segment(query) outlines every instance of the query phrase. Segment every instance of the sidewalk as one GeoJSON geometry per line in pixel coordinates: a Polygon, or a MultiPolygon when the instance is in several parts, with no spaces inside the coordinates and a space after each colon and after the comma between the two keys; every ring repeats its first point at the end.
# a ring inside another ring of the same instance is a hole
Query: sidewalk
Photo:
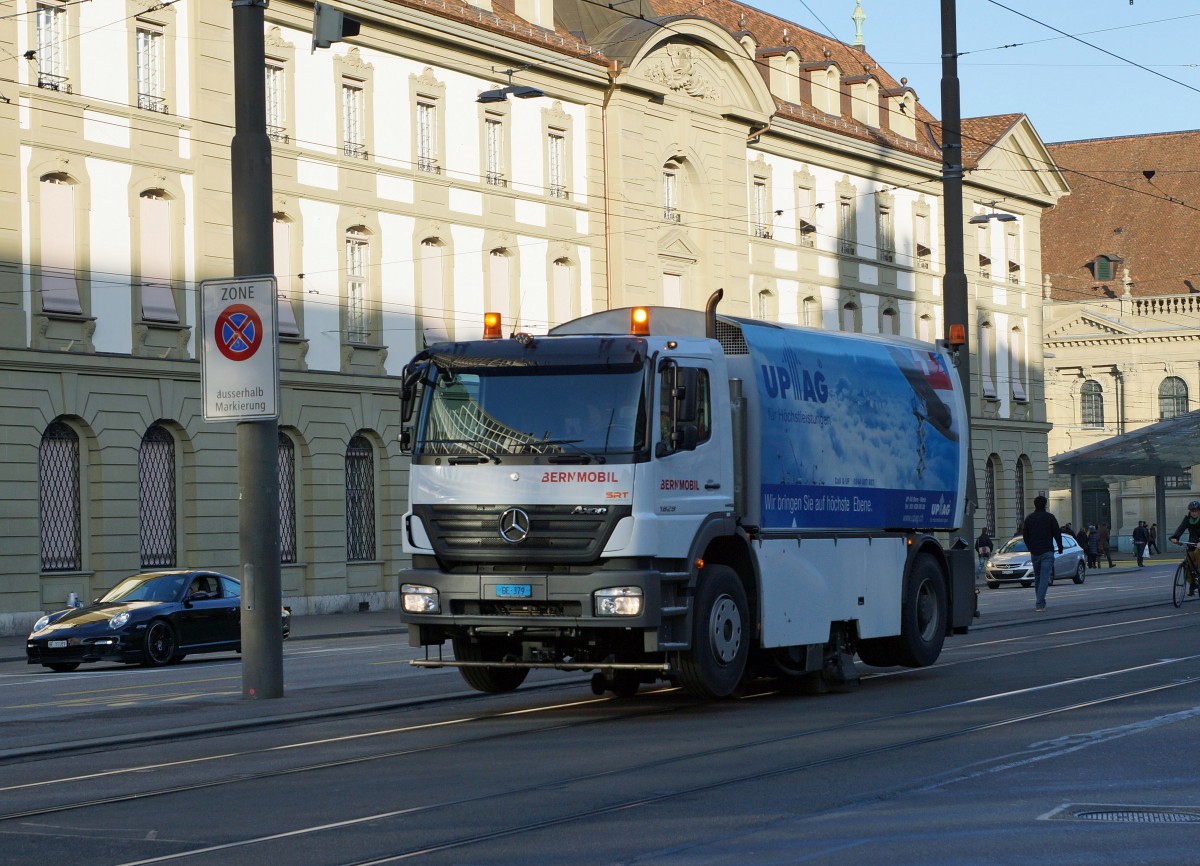
{"type": "MultiPolygon", "coordinates": [[[[405,636],[407,628],[400,620],[400,613],[398,609],[298,616],[292,617],[290,642],[336,637],[395,634],[405,636]]],[[[0,661],[24,661],[26,657],[25,649],[26,635],[0,636],[0,661]]]]}

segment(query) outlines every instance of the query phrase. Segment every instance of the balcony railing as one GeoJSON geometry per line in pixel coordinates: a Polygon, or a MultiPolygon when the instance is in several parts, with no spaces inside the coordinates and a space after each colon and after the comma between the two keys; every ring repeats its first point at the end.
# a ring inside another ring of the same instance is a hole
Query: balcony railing
{"type": "Polygon", "coordinates": [[[570,199],[570,193],[565,186],[559,185],[551,185],[549,189],[549,196],[553,198],[562,199],[570,199]]]}
{"type": "Polygon", "coordinates": [[[755,226],[754,233],[756,237],[767,239],[772,239],[772,232],[768,227],[761,225],[755,226]]]}
{"type": "Polygon", "coordinates": [[[167,103],[165,98],[160,96],[143,93],[138,93],[138,108],[144,110],[152,111],[162,113],[167,113],[167,103]]]}
{"type": "Polygon", "coordinates": [[[489,171],[485,175],[485,180],[488,185],[498,186],[504,188],[508,188],[508,181],[501,172],[489,171]]]}
{"type": "Polygon", "coordinates": [[[71,83],[66,77],[43,72],[38,72],[37,86],[40,88],[63,92],[69,94],[73,92],[71,83]]]}
{"type": "Polygon", "coordinates": [[[682,219],[682,216],[680,212],[672,208],[664,208],[663,215],[663,219],[668,222],[681,223],[682,219]]]}
{"type": "Polygon", "coordinates": [[[345,142],[343,148],[344,155],[351,158],[362,159],[367,160],[369,155],[365,145],[361,143],[351,142],[345,142]]]}
{"type": "Polygon", "coordinates": [[[274,141],[286,144],[290,144],[290,137],[284,127],[268,124],[266,127],[266,132],[269,138],[274,141]]]}
{"type": "Polygon", "coordinates": [[[418,171],[441,175],[441,167],[435,158],[425,157],[418,157],[417,162],[417,167],[418,171]]]}
{"type": "Polygon", "coordinates": [[[895,263],[895,251],[888,249],[881,249],[879,252],[879,259],[884,262],[895,263]]]}

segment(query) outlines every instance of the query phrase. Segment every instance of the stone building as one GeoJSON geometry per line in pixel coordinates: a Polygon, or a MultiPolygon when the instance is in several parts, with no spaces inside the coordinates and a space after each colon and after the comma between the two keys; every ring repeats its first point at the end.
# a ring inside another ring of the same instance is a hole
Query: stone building
{"type": "MultiPolygon", "coordinates": [[[[1200,409],[1200,252],[1200,202],[1195,201],[1194,169],[1200,156],[1200,131],[1189,131],[1058,143],[1047,147],[1073,191],[1045,215],[1044,231],[1047,416],[1053,426],[1049,439],[1051,455],[1068,452],[1200,409]]],[[[1055,479],[1054,508],[1085,523],[1109,523],[1129,550],[1128,537],[1139,520],[1155,523],[1155,478],[1113,475],[1081,477],[1079,501],[1072,502],[1066,479],[1055,479]]],[[[1200,490],[1189,467],[1162,477],[1169,530],[1174,529],[1189,500],[1200,498],[1200,490]]]]}
{"type": "MultiPolygon", "coordinates": [[[[724,312],[820,327],[933,339],[942,336],[943,215],[937,125],[912,88],[876,65],[864,44],[847,45],[739,3],[644,0],[612,9],[582,0],[347,0],[337,6],[363,23],[358,37],[311,52],[312,3],[272,0],[266,11],[266,95],[273,164],[274,262],[279,287],[281,556],[284,595],[298,613],[394,603],[408,464],[398,451],[397,375],[413,352],[432,339],[478,336],[484,309],[500,311],[510,327],[533,332],[595,310],[640,302],[701,308],[712,290],[725,289],[724,312]]],[[[0,0],[0,109],[0,468],[7,482],[0,564],[0,630],[18,631],[74,593],[90,598],[130,571],[176,564],[236,570],[238,543],[234,425],[205,423],[200,406],[197,289],[200,280],[232,276],[229,147],[234,121],[230,2],[0,0]]],[[[1066,190],[1029,121],[1014,115],[965,121],[965,239],[976,332],[973,449],[986,522],[1007,533],[1047,478],[1046,420],[1042,407],[1041,212],[1066,190]]]]}

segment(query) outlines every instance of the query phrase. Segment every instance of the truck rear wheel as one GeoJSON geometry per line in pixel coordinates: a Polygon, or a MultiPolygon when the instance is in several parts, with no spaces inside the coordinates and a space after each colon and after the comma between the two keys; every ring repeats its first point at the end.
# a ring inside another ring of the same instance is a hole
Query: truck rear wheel
{"type": "MultiPolygon", "coordinates": [[[[501,693],[515,690],[523,683],[529,673],[528,669],[518,668],[459,667],[459,672],[465,682],[473,689],[489,693],[501,693]]],[[[501,662],[510,653],[510,648],[496,642],[473,642],[465,638],[453,638],[454,657],[459,661],[482,662],[501,662]]]]}
{"type": "Polygon", "coordinates": [[[701,572],[694,604],[692,634],[692,649],[680,655],[678,682],[693,695],[704,698],[721,698],[729,696],[741,681],[749,654],[750,626],[745,590],[735,572],[726,566],[712,565],[704,568],[701,572]]]}
{"type": "Polygon", "coordinates": [[[933,664],[939,656],[944,643],[948,613],[944,575],[934,558],[926,555],[917,559],[906,583],[901,618],[901,634],[893,637],[867,639],[857,642],[857,652],[861,661],[871,666],[884,667],[896,666],[923,667],[933,664]]]}

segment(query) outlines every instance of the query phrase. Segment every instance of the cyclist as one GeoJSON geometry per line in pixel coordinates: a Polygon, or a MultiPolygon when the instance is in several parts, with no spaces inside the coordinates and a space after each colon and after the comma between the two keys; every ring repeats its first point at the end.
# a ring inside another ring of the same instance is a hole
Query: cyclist
{"type": "Polygon", "coordinates": [[[1200,500],[1192,500],[1188,505],[1188,514],[1184,517],[1179,526],[1169,538],[1172,543],[1178,544],[1186,529],[1190,546],[1186,556],[1191,565],[1191,573],[1189,577],[1189,597],[1197,593],[1196,576],[1200,571],[1200,500]]]}

